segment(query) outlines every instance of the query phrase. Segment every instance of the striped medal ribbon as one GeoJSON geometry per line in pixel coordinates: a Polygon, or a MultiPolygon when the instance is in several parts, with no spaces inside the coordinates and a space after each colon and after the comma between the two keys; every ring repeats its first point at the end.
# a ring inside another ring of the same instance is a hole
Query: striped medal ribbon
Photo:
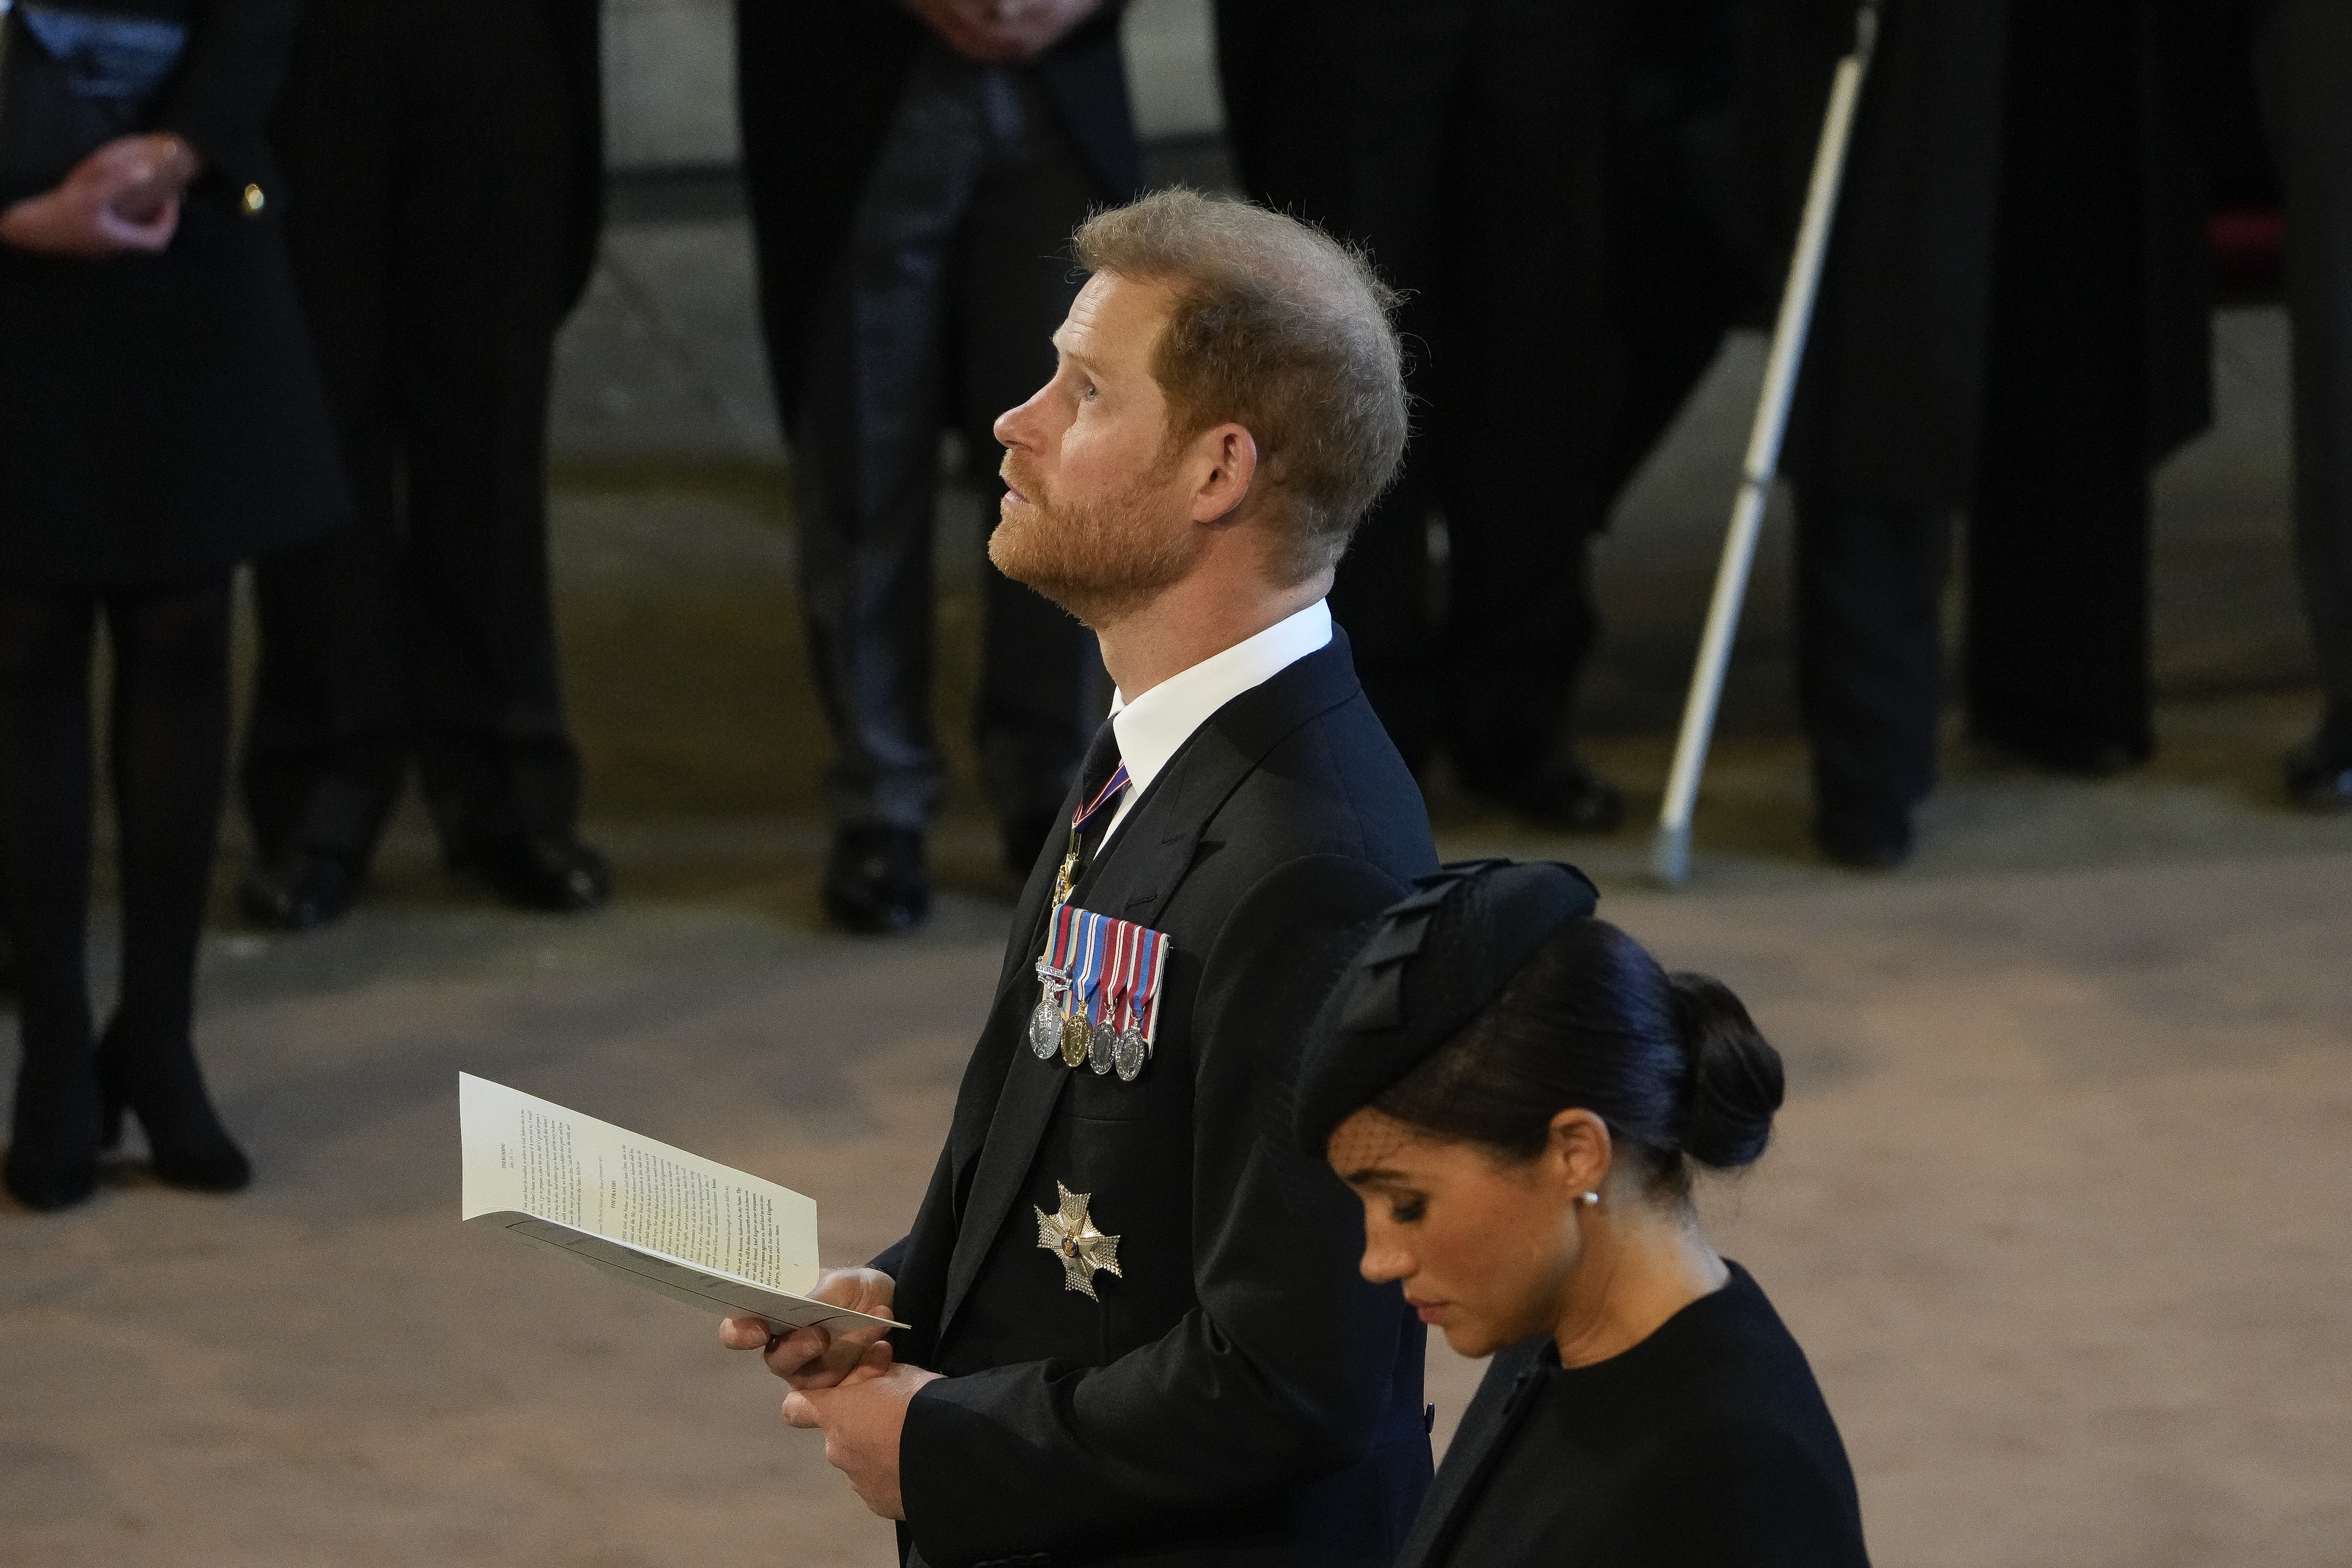
{"type": "Polygon", "coordinates": [[[1070,1010],[1070,994],[1073,977],[1069,963],[1075,954],[1062,949],[1060,921],[1077,879],[1081,848],[1080,835],[1087,823],[1125,791],[1132,780],[1128,768],[1121,763],[1094,798],[1073,812],[1067,850],[1057,870],[1053,900],[1055,923],[1050,930],[1045,952],[1035,967],[1042,993],[1029,1020],[1028,1037],[1034,1052],[1042,1059],[1048,1059],[1064,1047],[1061,1037],[1070,1010]]]}
{"type": "Polygon", "coordinates": [[[1066,904],[1055,911],[1039,973],[1055,977],[1029,1031],[1032,1048],[1042,1061],[1058,1056],[1071,1069],[1086,1065],[1099,1076],[1116,1071],[1122,1081],[1134,1081],[1153,1052],[1161,984],[1171,939],[1138,924],[1066,904]]]}

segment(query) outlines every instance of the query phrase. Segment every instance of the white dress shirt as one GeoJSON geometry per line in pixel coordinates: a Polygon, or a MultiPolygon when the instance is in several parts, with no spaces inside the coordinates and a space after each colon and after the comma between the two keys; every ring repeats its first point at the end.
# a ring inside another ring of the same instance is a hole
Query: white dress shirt
{"type": "Polygon", "coordinates": [[[1109,717],[1131,782],[1120,798],[1101,843],[1107,846],[1136,803],[1199,726],[1234,698],[1258,686],[1295,662],[1329,645],[1333,627],[1327,603],[1320,599],[1282,621],[1158,684],[1130,703],[1116,693],[1109,717]]]}

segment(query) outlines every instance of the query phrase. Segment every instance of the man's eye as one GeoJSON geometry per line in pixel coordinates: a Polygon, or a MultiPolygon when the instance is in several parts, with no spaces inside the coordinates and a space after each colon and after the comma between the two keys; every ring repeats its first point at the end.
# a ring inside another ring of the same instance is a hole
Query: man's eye
{"type": "Polygon", "coordinates": [[[1092,401],[1097,397],[1097,389],[1090,384],[1085,388],[1083,395],[1086,400],[1092,401]]]}
{"type": "Polygon", "coordinates": [[[1424,1197],[1416,1196],[1412,1198],[1393,1200],[1391,1204],[1391,1218],[1395,1223],[1403,1224],[1418,1223],[1425,1217],[1426,1201],[1424,1197]]]}

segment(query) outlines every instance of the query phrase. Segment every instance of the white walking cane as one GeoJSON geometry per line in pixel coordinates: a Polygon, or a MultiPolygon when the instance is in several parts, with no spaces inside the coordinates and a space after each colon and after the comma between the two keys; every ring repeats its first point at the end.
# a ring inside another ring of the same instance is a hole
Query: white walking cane
{"type": "Polygon", "coordinates": [[[1836,68],[1791,264],[1784,287],[1762,388],[1685,708],[1652,853],[1653,873],[1669,888],[1687,880],[1694,808],[1766,506],[1777,472],[1786,425],[1811,321],[1843,174],[1854,112],[1876,39],[1878,0],[1864,0],[1856,17],[1853,50],[1836,68]]]}

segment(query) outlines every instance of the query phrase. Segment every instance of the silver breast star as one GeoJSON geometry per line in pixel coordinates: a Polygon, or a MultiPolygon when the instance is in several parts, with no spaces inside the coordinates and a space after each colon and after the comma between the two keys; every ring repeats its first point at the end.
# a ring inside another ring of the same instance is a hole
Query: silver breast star
{"type": "Polygon", "coordinates": [[[1056,1181],[1061,1208],[1053,1215],[1033,1205],[1038,1222],[1039,1247],[1057,1255],[1066,1271],[1065,1288],[1100,1300],[1091,1281],[1097,1269],[1124,1278],[1117,1258],[1119,1237],[1100,1233],[1087,1214],[1090,1194],[1075,1194],[1056,1181]]]}

